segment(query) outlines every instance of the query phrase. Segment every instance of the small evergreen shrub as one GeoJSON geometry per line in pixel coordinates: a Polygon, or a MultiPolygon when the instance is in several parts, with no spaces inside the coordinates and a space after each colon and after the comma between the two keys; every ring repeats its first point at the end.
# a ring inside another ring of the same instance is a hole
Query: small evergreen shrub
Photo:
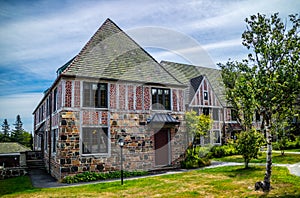
{"type": "MultiPolygon", "coordinates": [[[[87,172],[80,173],[72,176],[67,176],[63,178],[61,182],[70,184],[72,183],[85,182],[103,180],[120,178],[121,176],[121,171],[103,172],[91,172],[87,171],[87,172]]],[[[123,176],[124,178],[141,176],[148,175],[148,172],[146,171],[131,171],[133,172],[127,171],[123,171],[123,176]]]]}

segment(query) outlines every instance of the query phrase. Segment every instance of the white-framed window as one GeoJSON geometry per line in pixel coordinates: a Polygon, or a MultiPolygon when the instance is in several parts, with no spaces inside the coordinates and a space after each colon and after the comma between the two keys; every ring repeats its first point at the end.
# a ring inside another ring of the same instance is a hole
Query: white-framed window
{"type": "Polygon", "coordinates": [[[214,108],[213,111],[213,120],[217,121],[218,119],[219,121],[219,109],[214,108]]]}
{"type": "Polygon", "coordinates": [[[206,91],[202,92],[204,93],[204,100],[208,100],[208,92],[206,91]]]}
{"type": "Polygon", "coordinates": [[[165,109],[166,110],[171,110],[171,90],[169,89],[157,88],[153,88],[151,89],[152,99],[152,109],[157,110],[165,109]]]}
{"type": "Polygon", "coordinates": [[[213,133],[214,139],[214,143],[218,143],[217,144],[221,143],[221,135],[219,130],[214,130],[213,133]]]}
{"type": "Polygon", "coordinates": [[[56,153],[57,145],[58,130],[59,129],[56,129],[52,130],[52,152],[55,153],[56,153]]]}
{"type": "Polygon", "coordinates": [[[105,83],[96,83],[84,82],[83,85],[83,107],[88,107],[103,108],[107,108],[108,104],[108,95],[107,84],[105,83]]]}
{"type": "Polygon", "coordinates": [[[100,127],[83,127],[82,130],[82,154],[107,154],[108,152],[108,144],[109,140],[108,133],[108,128],[100,127]]]}

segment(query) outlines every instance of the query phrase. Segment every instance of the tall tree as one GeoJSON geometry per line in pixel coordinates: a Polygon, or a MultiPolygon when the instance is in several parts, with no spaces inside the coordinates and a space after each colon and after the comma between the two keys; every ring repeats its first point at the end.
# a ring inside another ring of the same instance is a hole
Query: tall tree
{"type": "Polygon", "coordinates": [[[23,127],[23,123],[22,123],[20,115],[17,115],[16,119],[15,124],[12,124],[16,127],[15,128],[12,132],[11,138],[12,136],[12,141],[22,143],[24,130],[23,131],[22,125],[23,127]]]}
{"type": "Polygon", "coordinates": [[[295,102],[300,93],[300,67],[299,63],[300,45],[299,33],[300,27],[300,20],[299,15],[289,15],[288,19],[285,23],[279,17],[277,12],[269,17],[261,14],[253,15],[245,19],[247,26],[247,30],[242,34],[243,44],[250,52],[247,59],[241,63],[233,62],[229,62],[225,65],[221,65],[222,69],[234,71],[232,76],[242,75],[242,81],[237,77],[234,82],[233,88],[242,92],[249,91],[249,86],[251,87],[248,100],[242,101],[246,103],[241,103],[242,107],[247,109],[246,105],[250,105],[249,108],[255,107],[255,110],[263,117],[261,129],[266,132],[267,144],[267,160],[266,171],[264,179],[260,186],[265,192],[271,189],[270,181],[272,170],[272,136],[276,131],[276,125],[272,122],[276,121],[276,116],[285,117],[291,116],[295,102]]]}
{"type": "Polygon", "coordinates": [[[1,139],[0,141],[3,142],[10,142],[11,138],[10,137],[10,129],[7,119],[4,119],[2,126],[2,130],[1,139]]]}

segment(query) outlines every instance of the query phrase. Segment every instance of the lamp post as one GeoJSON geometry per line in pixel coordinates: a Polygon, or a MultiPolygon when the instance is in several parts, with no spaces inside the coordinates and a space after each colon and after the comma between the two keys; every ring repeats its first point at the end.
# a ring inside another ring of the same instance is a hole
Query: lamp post
{"type": "Polygon", "coordinates": [[[123,151],[124,141],[123,137],[120,137],[118,141],[118,143],[121,149],[121,185],[123,185],[123,151]]]}

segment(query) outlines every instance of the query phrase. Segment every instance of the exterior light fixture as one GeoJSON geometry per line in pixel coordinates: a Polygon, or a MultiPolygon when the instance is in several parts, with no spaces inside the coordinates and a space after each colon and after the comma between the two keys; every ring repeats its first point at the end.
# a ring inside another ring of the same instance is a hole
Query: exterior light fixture
{"type": "Polygon", "coordinates": [[[118,140],[118,145],[119,145],[121,149],[121,154],[120,152],[121,158],[121,185],[123,185],[123,151],[124,141],[123,137],[120,137],[118,140]]]}

